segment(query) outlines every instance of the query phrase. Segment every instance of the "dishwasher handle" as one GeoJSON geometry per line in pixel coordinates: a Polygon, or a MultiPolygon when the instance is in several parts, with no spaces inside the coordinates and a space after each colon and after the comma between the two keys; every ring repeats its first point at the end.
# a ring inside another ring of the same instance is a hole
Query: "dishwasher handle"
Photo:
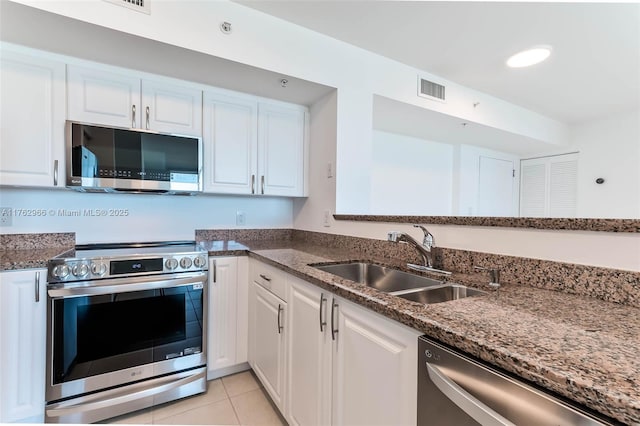
{"type": "Polygon", "coordinates": [[[435,386],[451,401],[468,415],[483,426],[517,426],[480,401],[462,388],[444,374],[440,368],[427,362],[426,366],[429,377],[435,386]]]}

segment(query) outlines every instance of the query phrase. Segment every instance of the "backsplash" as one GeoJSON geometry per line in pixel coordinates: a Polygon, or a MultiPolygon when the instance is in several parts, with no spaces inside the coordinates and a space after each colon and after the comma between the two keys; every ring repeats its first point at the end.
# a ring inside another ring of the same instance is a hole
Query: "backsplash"
{"type": "Polygon", "coordinates": [[[293,229],[215,229],[211,230],[195,229],[195,238],[196,242],[205,241],[243,241],[266,240],[291,240],[292,233],[293,229]]]}
{"type": "MultiPolygon", "coordinates": [[[[434,249],[434,266],[455,273],[454,280],[463,284],[477,284],[488,281],[488,274],[472,270],[475,265],[500,270],[501,283],[526,286],[586,296],[630,306],[640,307],[640,272],[629,271],[576,264],[438,247],[434,249]]],[[[353,252],[353,259],[376,261],[394,267],[406,269],[406,263],[421,263],[421,258],[416,249],[406,244],[400,244],[382,240],[291,229],[200,229],[195,231],[195,241],[231,241],[246,242],[266,240],[291,241],[294,247],[296,243],[353,252]]],[[[41,234],[1,234],[0,241],[3,253],[3,269],[18,269],[22,267],[41,267],[41,265],[17,261],[15,251],[72,248],[75,244],[75,233],[45,233],[41,234]]],[[[42,256],[49,255],[44,250],[42,256]]]]}
{"type": "MultiPolygon", "coordinates": [[[[640,308],[640,272],[629,271],[591,266],[511,256],[452,249],[437,247],[434,251],[436,267],[457,273],[455,279],[464,284],[476,284],[484,281],[489,282],[487,273],[473,271],[473,266],[481,266],[500,270],[502,283],[527,286],[587,296],[640,308]]],[[[361,254],[362,259],[376,259],[391,266],[403,267],[409,262],[413,263],[420,262],[420,257],[415,249],[405,244],[399,244],[381,240],[297,230],[293,230],[292,239],[326,247],[356,251],[361,254]]]]}
{"type": "Polygon", "coordinates": [[[47,233],[13,234],[0,234],[0,247],[4,250],[22,250],[67,247],[71,248],[75,246],[76,242],[76,237],[75,233],[72,232],[68,233],[47,233]]]}

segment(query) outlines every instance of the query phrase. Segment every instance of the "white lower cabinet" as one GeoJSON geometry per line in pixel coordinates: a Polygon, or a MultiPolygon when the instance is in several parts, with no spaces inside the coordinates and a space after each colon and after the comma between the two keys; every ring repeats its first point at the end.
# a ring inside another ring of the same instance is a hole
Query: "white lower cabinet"
{"type": "Polygon", "coordinates": [[[16,422],[39,423],[44,422],[45,391],[46,329],[46,269],[11,271],[0,273],[0,423],[16,422]]]}
{"type": "Polygon", "coordinates": [[[415,425],[417,420],[417,352],[418,338],[422,333],[418,332],[340,298],[334,298],[334,311],[337,335],[333,348],[332,425],[415,425]]]}
{"type": "Polygon", "coordinates": [[[287,290],[286,303],[253,280],[253,310],[250,328],[252,366],[288,422],[292,425],[415,425],[417,410],[417,345],[421,333],[334,295],[319,287],[287,274],[283,274],[286,278],[287,290]],[[280,319],[286,321],[282,334],[278,333],[277,320],[279,307],[283,309],[280,319]],[[282,354],[283,339],[287,339],[287,356],[282,354]],[[287,380],[285,389],[280,385],[283,378],[287,380]],[[282,401],[283,391],[286,399],[282,401]]]}
{"type": "Polygon", "coordinates": [[[287,368],[289,402],[286,418],[290,425],[331,425],[332,344],[329,319],[331,298],[331,294],[317,287],[298,279],[290,278],[289,299],[289,352],[287,368]]]}
{"type": "Polygon", "coordinates": [[[235,368],[247,362],[247,305],[248,301],[247,290],[247,257],[214,257],[209,259],[208,315],[207,350],[207,375],[209,380],[247,368],[235,368]]]}
{"type": "Polygon", "coordinates": [[[252,322],[249,329],[253,331],[250,335],[252,340],[250,362],[255,373],[262,383],[273,401],[283,414],[285,410],[285,382],[287,329],[286,328],[287,303],[254,281],[251,284],[252,288],[250,309],[252,313],[252,322]]]}

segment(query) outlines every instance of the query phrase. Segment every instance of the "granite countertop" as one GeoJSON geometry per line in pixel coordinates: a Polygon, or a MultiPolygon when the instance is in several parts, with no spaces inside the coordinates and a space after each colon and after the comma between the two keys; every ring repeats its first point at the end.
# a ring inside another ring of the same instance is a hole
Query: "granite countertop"
{"type": "MultiPolygon", "coordinates": [[[[640,315],[640,309],[582,296],[516,285],[505,284],[497,291],[488,290],[490,294],[443,303],[424,305],[401,299],[319,270],[307,265],[350,260],[364,260],[356,253],[332,248],[313,246],[301,242],[261,240],[243,243],[206,241],[199,244],[212,255],[233,255],[246,254],[346,298],[468,353],[624,423],[640,425],[640,315]]],[[[470,283],[469,276],[454,276],[449,280],[470,283]]]]}
{"type": "MultiPolygon", "coordinates": [[[[352,260],[378,261],[350,250],[316,246],[297,241],[256,240],[244,242],[226,241],[203,241],[198,244],[211,255],[228,256],[249,255],[370,309],[546,388],[624,423],[640,425],[640,316],[640,308],[607,302],[598,299],[517,285],[505,284],[497,291],[482,287],[489,294],[439,304],[423,305],[392,296],[322,271],[307,265],[352,260]]],[[[0,251],[0,271],[46,267],[49,259],[67,251],[70,247],[52,247],[39,249],[13,249],[0,251]]],[[[448,280],[474,285],[474,276],[455,274],[448,280]]]]}

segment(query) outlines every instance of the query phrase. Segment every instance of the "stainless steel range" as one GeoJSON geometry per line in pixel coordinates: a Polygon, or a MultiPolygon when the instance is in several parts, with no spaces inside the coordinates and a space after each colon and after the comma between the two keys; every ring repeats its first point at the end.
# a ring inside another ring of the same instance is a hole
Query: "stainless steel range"
{"type": "Polygon", "coordinates": [[[47,327],[47,380],[45,421],[53,423],[89,423],[206,391],[206,337],[207,253],[198,249],[194,242],[163,242],[157,243],[97,245],[78,246],[73,250],[49,261],[48,274],[47,327]]]}

